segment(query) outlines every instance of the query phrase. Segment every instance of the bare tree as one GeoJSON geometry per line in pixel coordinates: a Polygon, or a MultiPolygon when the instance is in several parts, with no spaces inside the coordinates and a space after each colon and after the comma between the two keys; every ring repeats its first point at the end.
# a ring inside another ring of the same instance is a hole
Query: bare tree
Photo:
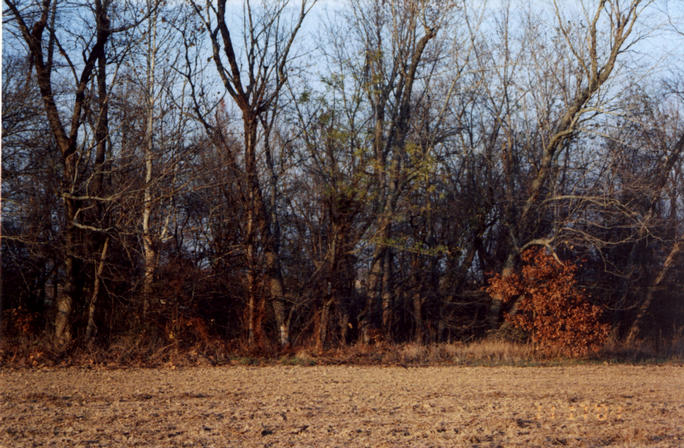
{"type": "MultiPolygon", "coordinates": [[[[377,341],[426,343],[483,337],[492,329],[509,336],[501,312],[516,313],[516,304],[486,295],[485,287],[492,273],[510,274],[518,268],[520,254],[531,246],[544,246],[560,260],[585,260],[576,274],[592,301],[606,310],[615,331],[631,345],[658,332],[677,334],[681,325],[682,219],[682,82],[678,72],[665,84],[641,68],[636,58],[654,0],[593,0],[541,3],[477,3],[454,0],[352,0],[330,10],[328,25],[309,46],[304,21],[315,15],[316,0],[146,2],[6,0],[4,13],[3,94],[2,283],[7,289],[2,307],[39,314],[36,325],[48,329],[51,343],[62,349],[84,341],[103,344],[132,333],[147,343],[210,347],[209,338],[236,339],[264,352],[304,343],[321,352],[340,344],[377,341]]],[[[19,338],[9,318],[1,325],[19,338]]]]}
{"type": "MultiPolygon", "coordinates": [[[[564,15],[558,2],[554,2],[558,38],[562,39],[567,57],[572,61],[574,86],[567,93],[560,109],[554,110],[541,123],[541,156],[529,180],[529,186],[523,196],[519,209],[509,213],[505,225],[508,230],[510,241],[510,249],[506,255],[502,271],[504,277],[511,272],[521,251],[532,245],[544,245],[550,247],[553,237],[534,232],[541,204],[548,198],[559,173],[557,167],[561,156],[582,129],[581,125],[589,118],[593,117],[600,108],[593,104],[618,65],[618,59],[640,37],[632,35],[636,22],[645,8],[652,2],[640,0],[601,0],[591,7],[582,4],[583,16],[581,26],[573,25],[564,15]]],[[[500,298],[494,296],[487,316],[490,327],[495,328],[499,319],[502,302],[500,298]]],[[[540,76],[552,76],[548,73],[541,72],[540,76]]],[[[509,158],[504,158],[505,164],[509,158]]]]}
{"type": "Polygon", "coordinates": [[[226,0],[221,0],[216,3],[208,1],[203,5],[198,2],[192,2],[193,7],[202,20],[211,40],[213,60],[224,87],[240,111],[244,133],[243,150],[246,196],[247,224],[245,251],[248,267],[248,343],[254,345],[256,332],[261,330],[255,327],[257,296],[257,277],[258,273],[257,252],[261,241],[265,262],[265,275],[278,328],[280,345],[289,344],[289,335],[285,315],[285,293],[276,239],[273,234],[274,222],[265,200],[257,166],[259,142],[259,128],[267,123],[266,116],[276,104],[286,82],[292,47],[303,22],[315,2],[302,1],[292,23],[288,25],[286,18],[289,7],[289,1],[281,1],[254,8],[250,1],[244,1],[243,60],[238,52],[232,31],[233,27],[226,13],[226,0]]]}
{"type": "Polygon", "coordinates": [[[69,119],[69,127],[65,126],[53,87],[53,75],[56,70],[55,51],[63,51],[54,25],[57,18],[57,2],[46,1],[39,5],[22,5],[8,0],[7,5],[28,47],[48,122],[61,155],[63,164],[62,195],[65,205],[65,277],[64,292],[57,299],[57,312],[55,320],[55,344],[59,347],[66,347],[72,340],[70,320],[74,303],[80,302],[79,279],[79,258],[77,246],[83,224],[79,222],[79,215],[83,207],[81,198],[74,194],[72,181],[78,177],[77,154],[79,139],[79,132],[84,122],[83,110],[87,101],[86,88],[95,72],[97,63],[105,54],[105,46],[112,32],[107,11],[107,5],[100,1],[95,2],[93,13],[94,28],[96,32],[92,43],[83,48],[84,59],[78,74],[76,65],[72,64],[75,79],[74,98],[69,119]]]}
{"type": "MultiPolygon", "coordinates": [[[[677,140],[671,148],[667,147],[669,142],[666,141],[654,175],[651,179],[653,186],[649,189],[650,201],[650,206],[644,221],[648,222],[650,217],[655,214],[655,208],[665,195],[669,196],[669,238],[664,238],[668,243],[664,260],[655,273],[647,288],[644,299],[638,304],[636,316],[630,326],[625,340],[628,345],[633,345],[643,332],[647,316],[657,296],[656,293],[678,267],[678,260],[684,246],[684,231],[678,226],[678,202],[681,198],[682,192],[677,190],[682,183],[682,160],[684,156],[684,132],[676,128],[674,136],[677,140]]],[[[684,97],[684,89],[682,89],[682,73],[676,73],[675,81],[666,84],[666,94],[670,97],[681,102],[684,97]]],[[[684,30],[680,29],[670,20],[673,31],[680,37],[684,37],[684,30]]],[[[654,126],[663,127],[667,125],[667,121],[664,116],[654,126]]],[[[665,112],[666,117],[677,116],[677,110],[665,112]]],[[[664,135],[669,134],[665,129],[664,135]]]]}
{"type": "Polygon", "coordinates": [[[428,59],[428,44],[432,41],[449,18],[449,11],[454,5],[416,1],[379,3],[358,1],[352,3],[352,14],[349,18],[350,34],[357,39],[364,58],[353,74],[363,88],[370,115],[368,125],[374,162],[373,166],[376,193],[373,201],[374,231],[375,235],[371,238],[374,248],[368,279],[368,300],[360,322],[366,341],[371,327],[375,308],[380,307],[382,333],[389,337],[391,332],[394,280],[393,275],[394,252],[392,248],[393,226],[397,204],[408,179],[407,152],[406,148],[415,97],[414,87],[423,70],[431,63],[428,59]]]}
{"type": "MultiPolygon", "coordinates": [[[[7,1],[11,26],[15,26],[26,45],[42,98],[44,112],[61,158],[62,172],[60,195],[64,203],[64,291],[57,297],[54,342],[58,348],[66,348],[72,341],[71,323],[74,306],[81,307],[84,279],[81,267],[94,247],[98,255],[92,258],[99,260],[106,238],[100,237],[107,225],[103,219],[104,181],[108,139],[108,84],[110,80],[107,73],[108,57],[107,47],[113,35],[136,26],[136,20],[126,20],[127,5],[122,5],[115,17],[109,17],[113,10],[111,1],[98,1],[86,4],[66,6],[57,1],[33,2],[7,1]],[[81,35],[65,32],[61,22],[75,19],[74,6],[86,13],[81,17],[88,17],[83,29],[90,29],[89,34],[81,35]],[[66,102],[55,88],[56,78],[72,77],[73,100],[66,102]],[[94,130],[92,147],[85,127],[91,123],[94,130]],[[92,156],[92,169],[86,168],[92,156]]],[[[94,289],[98,289],[96,273],[94,289]]]]}

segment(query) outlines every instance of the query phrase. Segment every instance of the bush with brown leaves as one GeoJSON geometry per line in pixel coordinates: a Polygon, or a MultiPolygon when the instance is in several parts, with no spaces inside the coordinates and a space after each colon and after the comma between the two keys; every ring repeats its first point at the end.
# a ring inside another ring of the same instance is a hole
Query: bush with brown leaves
{"type": "Polygon", "coordinates": [[[537,350],[545,354],[557,354],[565,356],[578,357],[597,352],[605,342],[609,332],[609,325],[601,322],[602,309],[589,302],[586,291],[578,286],[576,278],[577,265],[570,263],[560,263],[543,249],[528,249],[521,254],[522,264],[521,269],[506,276],[496,275],[490,279],[487,291],[490,295],[502,297],[504,302],[515,303],[510,312],[505,314],[505,319],[515,327],[525,331],[530,337],[537,350]]]}

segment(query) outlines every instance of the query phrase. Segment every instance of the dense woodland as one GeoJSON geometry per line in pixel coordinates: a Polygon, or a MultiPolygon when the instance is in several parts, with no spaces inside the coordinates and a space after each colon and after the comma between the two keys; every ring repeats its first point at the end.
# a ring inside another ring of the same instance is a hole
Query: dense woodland
{"type": "Polygon", "coordinates": [[[271,352],[290,346],[309,346],[321,350],[359,343],[468,341],[492,335],[516,339],[585,337],[592,332],[623,343],[681,341],[684,331],[684,67],[681,57],[648,57],[665,42],[684,45],[682,14],[672,2],[644,0],[581,0],[478,2],[463,0],[312,1],[4,0],[2,66],[2,327],[5,341],[47,340],[59,351],[92,343],[105,348],[123,336],[153,342],[219,340],[231,346],[271,352]],[[545,315],[542,327],[522,317],[545,315]]]}

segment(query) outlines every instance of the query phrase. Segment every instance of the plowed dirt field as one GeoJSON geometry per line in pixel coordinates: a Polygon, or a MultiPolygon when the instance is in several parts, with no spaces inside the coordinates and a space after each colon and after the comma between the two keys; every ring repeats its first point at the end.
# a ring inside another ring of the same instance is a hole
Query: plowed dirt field
{"type": "Polygon", "coordinates": [[[684,447],[684,366],[589,366],[561,367],[425,367],[421,368],[328,366],[312,367],[206,367],[179,369],[92,370],[74,369],[0,371],[0,447],[52,446],[56,447],[185,446],[227,447],[308,446],[371,447],[391,446],[500,447],[596,446],[684,447]]]}

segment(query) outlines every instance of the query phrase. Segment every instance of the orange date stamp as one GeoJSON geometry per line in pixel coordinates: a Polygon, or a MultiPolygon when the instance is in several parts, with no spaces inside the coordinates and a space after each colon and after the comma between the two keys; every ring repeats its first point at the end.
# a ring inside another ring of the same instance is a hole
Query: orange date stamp
{"type": "Polygon", "coordinates": [[[622,419],[624,408],[622,405],[616,405],[599,402],[581,402],[577,403],[536,403],[536,416],[537,420],[564,420],[570,422],[585,422],[594,421],[602,422],[610,420],[618,420],[622,419]]]}

